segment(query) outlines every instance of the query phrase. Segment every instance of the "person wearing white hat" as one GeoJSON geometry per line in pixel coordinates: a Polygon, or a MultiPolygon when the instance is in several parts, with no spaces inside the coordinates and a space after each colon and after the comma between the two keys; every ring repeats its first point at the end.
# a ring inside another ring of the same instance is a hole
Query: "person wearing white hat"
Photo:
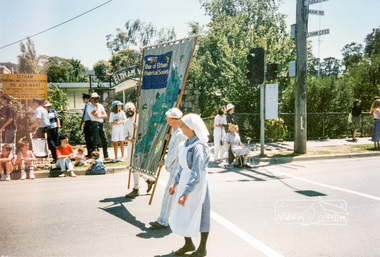
{"type": "Polygon", "coordinates": [[[111,139],[114,145],[114,150],[115,158],[112,162],[117,162],[118,160],[117,156],[118,154],[118,146],[120,142],[121,157],[120,161],[124,161],[124,139],[125,141],[124,132],[124,124],[126,120],[126,116],[122,108],[123,103],[119,101],[113,101],[111,108],[110,107],[111,111],[109,121],[112,126],[112,139],[111,139]]]}
{"type": "Polygon", "coordinates": [[[34,138],[45,138],[45,132],[47,135],[47,140],[49,149],[51,152],[53,159],[52,163],[55,163],[57,159],[56,150],[56,145],[53,140],[51,136],[51,125],[49,117],[47,110],[43,107],[44,101],[40,99],[36,98],[33,98],[33,108],[35,108],[35,111],[34,116],[35,120],[29,128],[29,131],[31,131],[36,127],[38,128],[37,129],[33,137],[34,138]]]}
{"type": "Polygon", "coordinates": [[[153,227],[158,229],[165,228],[169,226],[168,220],[171,212],[174,201],[174,196],[169,194],[169,190],[170,186],[174,184],[175,179],[179,169],[179,163],[178,158],[180,150],[179,146],[185,142],[186,138],[179,127],[181,123],[182,113],[179,109],[175,108],[171,108],[165,113],[168,124],[172,127],[173,131],[172,135],[168,134],[165,139],[169,141],[168,151],[165,159],[158,164],[161,166],[165,165],[167,171],[171,173],[165,190],[164,195],[162,202],[160,215],[156,221],[148,223],[153,227]]]}
{"type": "Polygon", "coordinates": [[[59,136],[59,130],[57,129],[61,128],[61,126],[59,116],[57,112],[53,109],[51,108],[52,104],[48,101],[46,101],[43,106],[48,112],[49,117],[51,125],[51,135],[52,139],[56,146],[60,145],[59,136]]]}
{"type": "Polygon", "coordinates": [[[207,256],[206,245],[210,228],[210,201],[207,177],[207,168],[210,157],[209,149],[207,145],[209,133],[203,121],[199,115],[195,114],[186,114],[182,119],[180,127],[187,139],[179,155],[179,160],[180,168],[176,177],[174,184],[170,187],[169,192],[171,195],[175,195],[174,205],[169,218],[169,224],[172,231],[177,234],[185,237],[185,245],[173,253],[176,255],[183,255],[188,252],[194,251],[195,247],[192,241],[191,237],[198,236],[200,231],[201,237],[200,244],[197,250],[189,256],[207,256]]]}
{"type": "MultiPolygon", "coordinates": [[[[135,111],[135,105],[129,101],[125,106],[127,120],[124,125],[125,127],[125,139],[128,143],[127,152],[127,166],[131,167],[132,163],[131,164],[132,145],[136,141],[133,134],[135,129],[137,128],[138,116],[135,111]]],[[[147,194],[151,190],[155,182],[155,179],[151,178],[146,175],[136,171],[132,172],[134,183],[133,190],[124,197],[129,198],[134,198],[140,195],[139,190],[139,184],[140,176],[147,184],[147,194]]]]}
{"type": "Polygon", "coordinates": [[[103,125],[104,119],[107,118],[107,114],[103,105],[99,103],[100,97],[96,92],[95,92],[91,94],[91,103],[87,108],[87,112],[90,117],[91,121],[91,125],[90,126],[91,130],[92,146],[92,150],[91,148],[90,153],[93,151],[98,150],[98,146],[99,138],[99,136],[102,144],[104,159],[108,158],[108,148],[107,150],[108,144],[107,138],[103,125]]]}
{"type": "MultiPolygon", "coordinates": [[[[234,113],[235,107],[232,103],[228,104],[226,108],[227,110],[226,117],[227,123],[228,125],[233,124],[237,125],[237,121],[233,113],[234,113]]],[[[228,132],[228,127],[227,130],[228,132]]]]}
{"type": "Polygon", "coordinates": [[[126,154],[127,164],[130,168],[131,164],[130,162],[131,158],[132,145],[134,142],[134,138],[133,136],[134,128],[138,126],[136,125],[138,121],[138,119],[137,121],[138,116],[135,117],[135,106],[132,102],[128,102],[125,104],[125,108],[126,120],[124,124],[124,137],[127,142],[127,152],[126,154]]]}

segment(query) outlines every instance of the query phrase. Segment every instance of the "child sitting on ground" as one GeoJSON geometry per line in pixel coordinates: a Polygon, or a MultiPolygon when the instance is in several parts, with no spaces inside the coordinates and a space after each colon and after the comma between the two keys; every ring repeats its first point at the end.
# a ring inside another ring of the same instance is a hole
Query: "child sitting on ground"
{"type": "Polygon", "coordinates": [[[93,151],[91,154],[92,158],[94,159],[91,164],[88,168],[87,171],[89,171],[90,170],[92,174],[105,174],[106,172],[106,168],[101,157],[100,158],[100,153],[97,151],[93,151]]]}
{"type": "Polygon", "coordinates": [[[14,165],[13,160],[13,156],[11,152],[12,150],[12,146],[8,144],[4,144],[1,149],[2,149],[0,157],[0,161],[1,165],[0,166],[1,180],[4,181],[10,181],[10,175],[13,171],[14,165]]]}
{"type": "Polygon", "coordinates": [[[74,166],[81,166],[86,164],[86,158],[84,153],[84,149],[81,147],[79,147],[76,154],[74,158],[75,158],[75,161],[74,166]]]}
{"type": "Polygon", "coordinates": [[[29,150],[29,142],[23,140],[23,141],[20,142],[19,147],[19,153],[17,154],[17,158],[15,164],[20,166],[21,172],[21,180],[25,180],[26,178],[26,172],[24,171],[29,171],[29,178],[31,179],[35,179],[34,170],[34,164],[36,160],[35,156],[32,151],[29,150]]]}

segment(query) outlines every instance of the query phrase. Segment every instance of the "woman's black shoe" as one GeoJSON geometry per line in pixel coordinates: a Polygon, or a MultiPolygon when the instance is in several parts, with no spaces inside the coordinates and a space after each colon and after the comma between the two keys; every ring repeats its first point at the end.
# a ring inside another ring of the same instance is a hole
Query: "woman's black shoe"
{"type": "Polygon", "coordinates": [[[190,245],[185,245],[181,248],[178,250],[174,252],[175,256],[181,256],[185,254],[187,252],[193,251],[195,250],[195,246],[192,244],[190,245]]]}

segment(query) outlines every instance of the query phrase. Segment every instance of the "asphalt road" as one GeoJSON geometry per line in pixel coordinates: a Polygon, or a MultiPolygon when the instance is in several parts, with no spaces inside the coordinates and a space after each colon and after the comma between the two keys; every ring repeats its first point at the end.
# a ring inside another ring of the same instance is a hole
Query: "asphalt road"
{"type": "MultiPolygon", "coordinates": [[[[379,158],[352,159],[305,162],[297,162],[279,165],[269,165],[261,164],[250,169],[240,170],[230,168],[214,167],[209,169],[209,180],[212,209],[212,225],[208,245],[208,256],[214,257],[259,256],[380,256],[380,186],[379,158]]],[[[145,194],[133,200],[125,199],[127,180],[127,172],[100,176],[80,176],[76,178],[51,178],[21,181],[0,182],[0,256],[129,256],[134,257],[173,256],[172,250],[176,250],[183,245],[184,239],[171,233],[170,229],[162,230],[150,229],[148,223],[155,220],[159,214],[161,201],[168,174],[163,170],[152,205],[148,205],[150,195],[145,194]]],[[[146,185],[141,183],[142,192],[146,191],[146,185]]]]}

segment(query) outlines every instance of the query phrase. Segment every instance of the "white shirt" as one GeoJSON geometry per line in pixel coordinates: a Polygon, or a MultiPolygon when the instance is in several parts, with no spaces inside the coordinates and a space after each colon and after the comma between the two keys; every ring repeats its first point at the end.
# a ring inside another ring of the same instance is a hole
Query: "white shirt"
{"type": "Polygon", "coordinates": [[[103,123],[104,121],[104,120],[100,118],[96,118],[95,116],[91,114],[91,112],[96,111],[97,107],[98,108],[100,113],[105,112],[104,106],[101,104],[99,102],[96,108],[92,103],[90,103],[87,108],[87,112],[89,115],[91,119],[91,121],[95,121],[103,123]]]}
{"type": "Polygon", "coordinates": [[[173,170],[179,169],[179,155],[180,151],[179,146],[182,142],[185,142],[187,138],[185,136],[180,128],[178,128],[178,129],[174,131],[170,139],[168,148],[167,157],[165,158],[165,162],[166,170],[170,172],[173,170]]]}
{"type": "Polygon", "coordinates": [[[226,125],[227,123],[226,116],[225,114],[223,118],[222,116],[218,114],[218,115],[215,116],[214,121],[214,125],[226,125]]]}
{"type": "Polygon", "coordinates": [[[48,113],[46,109],[41,106],[38,106],[35,111],[34,116],[35,119],[40,118],[41,120],[37,127],[50,127],[51,125],[48,113]]]}
{"type": "MultiPolygon", "coordinates": [[[[133,125],[135,122],[135,115],[129,118],[127,118],[126,122],[124,124],[125,137],[133,137],[133,132],[134,130],[133,125]]],[[[136,125],[138,122],[138,115],[136,119],[136,125]]]]}

